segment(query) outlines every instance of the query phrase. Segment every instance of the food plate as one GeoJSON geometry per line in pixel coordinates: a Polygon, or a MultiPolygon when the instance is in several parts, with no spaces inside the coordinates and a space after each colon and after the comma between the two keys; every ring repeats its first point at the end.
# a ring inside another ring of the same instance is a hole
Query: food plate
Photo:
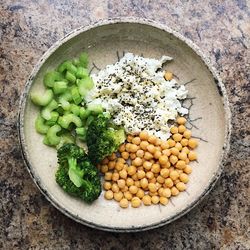
{"type": "Polygon", "coordinates": [[[230,126],[230,112],[225,88],[209,61],[194,44],[168,27],[157,24],[151,21],[126,18],[111,20],[101,21],[92,25],[79,28],[60,40],[47,51],[35,67],[27,82],[21,101],[19,116],[19,137],[24,160],[34,181],[46,198],[57,208],[67,216],[87,226],[108,231],[123,232],[140,231],[155,228],[169,223],[183,215],[191,209],[211,190],[222,171],[224,161],[229,148],[230,126]],[[31,102],[29,96],[30,91],[43,89],[42,80],[45,72],[56,67],[61,61],[78,56],[83,50],[88,52],[90,64],[96,72],[109,64],[115,63],[126,52],[130,52],[147,57],[160,59],[162,55],[172,56],[174,60],[167,64],[167,69],[173,72],[179,83],[184,84],[190,94],[184,104],[189,110],[188,125],[192,130],[193,135],[199,140],[199,146],[197,150],[199,157],[197,162],[192,163],[193,169],[187,191],[171,200],[167,206],[156,205],[148,207],[121,209],[115,202],[104,200],[103,195],[90,205],[68,195],[56,184],[54,176],[57,168],[57,159],[55,150],[46,146],[42,143],[42,136],[35,132],[34,122],[39,110],[31,102]]]}

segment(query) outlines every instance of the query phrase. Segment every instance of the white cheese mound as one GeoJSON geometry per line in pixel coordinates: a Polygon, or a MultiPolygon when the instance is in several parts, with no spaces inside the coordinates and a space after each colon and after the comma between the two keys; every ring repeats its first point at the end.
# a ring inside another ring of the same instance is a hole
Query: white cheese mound
{"type": "Polygon", "coordinates": [[[101,104],[105,110],[109,112],[115,124],[124,126],[126,133],[135,134],[143,130],[145,130],[165,140],[170,137],[170,131],[169,120],[173,120],[177,118],[178,113],[182,115],[187,114],[188,110],[182,106],[179,100],[187,98],[187,91],[184,85],[178,85],[176,80],[166,81],[164,77],[164,71],[161,71],[163,63],[173,59],[170,57],[164,56],[159,60],[148,58],[144,58],[127,52],[119,61],[111,65],[107,65],[105,69],[101,70],[98,74],[92,74],[91,76],[95,84],[94,88],[87,97],[87,102],[95,104],[101,104]]]}

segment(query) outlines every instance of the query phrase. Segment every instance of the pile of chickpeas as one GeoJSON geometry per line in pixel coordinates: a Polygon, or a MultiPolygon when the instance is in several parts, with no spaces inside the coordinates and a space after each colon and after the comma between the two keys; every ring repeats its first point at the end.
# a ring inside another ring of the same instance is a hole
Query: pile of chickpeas
{"type": "Polygon", "coordinates": [[[197,154],[194,150],[198,144],[197,139],[191,138],[191,131],[185,127],[186,119],[183,117],[178,117],[176,126],[171,127],[171,137],[166,141],[160,139],[153,135],[149,135],[147,132],[143,131],[134,136],[128,134],[126,143],[120,145],[118,152],[104,159],[98,167],[104,175],[104,179],[103,188],[105,192],[104,196],[108,201],[113,199],[119,203],[120,207],[127,208],[130,202],[132,207],[136,208],[143,204],[147,206],[154,204],[160,204],[165,205],[168,203],[171,196],[176,196],[181,192],[186,191],[186,184],[189,180],[189,174],[193,171],[188,162],[197,160],[197,154]]]}

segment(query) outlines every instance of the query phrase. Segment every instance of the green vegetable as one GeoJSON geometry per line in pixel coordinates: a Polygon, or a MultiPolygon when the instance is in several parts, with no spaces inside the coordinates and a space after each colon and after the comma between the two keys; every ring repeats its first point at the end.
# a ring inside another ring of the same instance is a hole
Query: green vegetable
{"type": "Polygon", "coordinates": [[[45,124],[45,119],[39,114],[36,119],[35,124],[36,131],[41,134],[46,134],[49,128],[49,126],[45,124]]]}
{"type": "Polygon", "coordinates": [[[85,78],[78,80],[78,83],[77,84],[80,89],[80,87],[82,88],[86,88],[84,89],[91,90],[94,86],[94,84],[92,78],[90,76],[86,76],[85,78]]]}
{"type": "Polygon", "coordinates": [[[57,81],[55,82],[54,83],[53,90],[55,94],[59,94],[64,93],[67,89],[67,82],[65,81],[57,81]]]}
{"type": "Polygon", "coordinates": [[[75,104],[77,105],[81,103],[82,101],[82,97],[80,95],[77,87],[73,87],[71,90],[72,97],[75,104]]]}
{"type": "Polygon", "coordinates": [[[66,192],[73,196],[78,197],[89,203],[93,202],[94,200],[98,198],[101,192],[101,184],[97,169],[92,164],[89,160],[87,156],[81,148],[74,144],[66,144],[61,147],[57,150],[58,162],[59,166],[56,175],[56,181],[64,190],[66,192]]]}
{"type": "Polygon", "coordinates": [[[87,109],[83,108],[85,107],[80,107],[80,114],[79,112],[80,118],[84,120],[88,118],[88,117],[91,113],[91,111],[87,109]]]}
{"type": "Polygon", "coordinates": [[[72,133],[67,132],[61,135],[60,143],[57,145],[57,149],[58,149],[64,145],[65,144],[71,143],[75,143],[75,138],[70,134],[72,133]]]}
{"type": "Polygon", "coordinates": [[[94,164],[97,164],[107,156],[111,154],[115,151],[116,151],[120,144],[124,142],[125,140],[125,134],[124,129],[114,127],[107,116],[104,114],[100,114],[93,120],[92,120],[88,127],[86,136],[86,140],[88,148],[88,153],[89,157],[94,164]]]}
{"type": "Polygon", "coordinates": [[[60,126],[56,124],[49,128],[46,136],[49,143],[49,145],[54,146],[58,145],[60,142],[60,136],[57,135],[57,133],[61,131],[61,127],[60,126]]]}
{"type": "Polygon", "coordinates": [[[82,128],[76,128],[76,133],[78,136],[78,138],[85,142],[86,141],[86,137],[87,129],[84,127],[80,127],[82,128]]]}
{"type": "Polygon", "coordinates": [[[71,104],[70,109],[70,110],[74,115],[79,116],[80,112],[80,107],[74,104],[71,104]]]}
{"type": "Polygon", "coordinates": [[[59,117],[58,122],[59,125],[63,128],[68,129],[70,124],[72,123],[75,124],[76,127],[82,127],[82,123],[81,119],[77,116],[73,114],[66,114],[61,117],[59,117]]]}
{"type": "Polygon", "coordinates": [[[61,64],[59,66],[57,70],[59,71],[57,72],[64,73],[66,70],[73,74],[75,74],[77,70],[77,67],[73,65],[73,63],[71,61],[67,60],[65,61],[61,64]]]}
{"type": "Polygon", "coordinates": [[[59,96],[58,101],[61,106],[64,110],[69,110],[71,106],[70,101],[72,101],[72,96],[70,91],[66,91],[66,92],[59,96]]]}
{"type": "Polygon", "coordinates": [[[76,83],[78,87],[79,94],[83,97],[85,97],[87,94],[89,90],[86,88],[85,84],[84,79],[77,79],[76,83]]]}
{"type": "Polygon", "coordinates": [[[44,81],[43,79],[45,86],[49,87],[53,87],[55,82],[56,81],[60,81],[64,78],[62,76],[59,72],[53,71],[49,71],[51,72],[47,72],[44,77],[44,81]]]}
{"type": "Polygon", "coordinates": [[[88,69],[82,67],[78,67],[77,69],[76,76],[78,78],[84,78],[88,76],[89,74],[88,69]]]}
{"type": "Polygon", "coordinates": [[[73,65],[77,67],[81,66],[80,65],[80,60],[78,58],[74,58],[72,61],[73,65]]]}
{"type": "Polygon", "coordinates": [[[80,65],[85,68],[87,68],[88,64],[88,56],[86,52],[84,52],[80,55],[79,62],[80,60],[80,65]]]}
{"type": "Polygon", "coordinates": [[[67,71],[65,77],[69,82],[74,83],[75,83],[76,79],[75,75],[73,74],[69,71],[67,71]]]}
{"type": "Polygon", "coordinates": [[[58,108],[58,103],[53,99],[47,106],[42,109],[41,114],[41,115],[44,119],[49,120],[52,118],[51,113],[51,112],[57,108],[58,108]]]}
{"type": "Polygon", "coordinates": [[[50,113],[51,117],[51,118],[45,122],[46,125],[51,126],[55,125],[58,119],[59,115],[59,113],[55,111],[53,111],[50,113]]]}
{"type": "Polygon", "coordinates": [[[32,102],[36,105],[40,106],[44,106],[48,105],[48,103],[52,100],[53,96],[53,91],[49,89],[47,89],[42,96],[42,94],[35,93],[31,93],[30,97],[31,97],[32,102]]]}
{"type": "Polygon", "coordinates": [[[95,114],[99,114],[103,112],[103,108],[101,104],[92,104],[90,103],[87,107],[87,108],[90,112],[95,114]]]}

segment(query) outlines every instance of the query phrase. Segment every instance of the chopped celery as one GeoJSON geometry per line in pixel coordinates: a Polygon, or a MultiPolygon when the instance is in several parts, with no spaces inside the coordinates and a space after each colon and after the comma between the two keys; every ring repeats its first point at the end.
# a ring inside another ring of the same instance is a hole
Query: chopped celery
{"type": "Polygon", "coordinates": [[[36,119],[35,124],[36,131],[41,134],[46,134],[49,128],[49,126],[45,124],[45,119],[39,114],[36,119]]]}
{"type": "Polygon", "coordinates": [[[57,135],[57,133],[61,131],[61,127],[57,124],[49,128],[46,136],[50,145],[57,146],[55,145],[59,144],[60,140],[60,136],[57,135]]]}
{"type": "Polygon", "coordinates": [[[51,114],[51,118],[45,122],[46,125],[51,126],[55,125],[58,119],[59,115],[59,113],[55,111],[52,111],[51,114]]]}
{"type": "Polygon", "coordinates": [[[80,112],[80,107],[74,104],[71,104],[70,109],[71,112],[76,115],[79,116],[80,112]]]}
{"type": "Polygon", "coordinates": [[[65,61],[61,64],[59,66],[57,70],[58,70],[58,72],[62,73],[66,71],[66,70],[72,73],[73,74],[75,74],[77,70],[77,67],[73,65],[73,63],[71,61],[67,60],[65,61]]]}
{"type": "Polygon", "coordinates": [[[49,89],[47,89],[43,95],[36,93],[31,93],[30,97],[32,101],[35,105],[41,106],[45,106],[49,104],[49,101],[50,103],[53,97],[53,91],[49,89]]]}
{"type": "Polygon", "coordinates": [[[65,77],[69,82],[74,83],[75,83],[76,79],[75,75],[73,74],[69,71],[67,71],[65,77]]]}
{"type": "Polygon", "coordinates": [[[51,119],[51,112],[57,108],[58,108],[58,103],[53,99],[47,106],[42,109],[41,114],[44,119],[49,120],[51,119]]]}
{"type": "Polygon", "coordinates": [[[87,129],[84,127],[79,127],[81,128],[76,128],[76,134],[79,136],[77,137],[83,141],[86,141],[86,137],[87,129]]]}
{"type": "Polygon", "coordinates": [[[80,111],[79,115],[81,119],[87,119],[88,117],[91,113],[91,111],[87,109],[83,108],[85,107],[80,107],[80,111]]]}
{"type": "Polygon", "coordinates": [[[89,116],[88,117],[86,122],[86,126],[88,126],[95,118],[95,117],[91,115],[89,116]]]}
{"type": "Polygon", "coordinates": [[[55,94],[59,94],[64,93],[67,89],[67,82],[65,81],[57,81],[54,83],[53,90],[55,94]]]}
{"type": "Polygon", "coordinates": [[[89,104],[87,108],[91,113],[98,114],[103,112],[103,108],[101,104],[89,104]]]}
{"type": "Polygon", "coordinates": [[[51,72],[47,72],[44,77],[43,81],[45,85],[45,86],[49,87],[53,87],[54,86],[54,82],[57,81],[59,81],[63,79],[62,75],[58,72],[54,71],[49,71],[51,72]]]}
{"type": "Polygon", "coordinates": [[[88,69],[82,67],[78,67],[77,69],[76,76],[78,78],[84,78],[88,76],[89,74],[88,69]]]}
{"type": "Polygon", "coordinates": [[[80,64],[82,67],[87,68],[88,64],[88,56],[86,52],[83,52],[80,56],[79,58],[80,64]]]}
{"type": "Polygon", "coordinates": [[[58,101],[63,109],[65,110],[69,110],[70,108],[70,101],[72,101],[72,96],[70,91],[67,91],[58,97],[58,101]]]}
{"type": "Polygon", "coordinates": [[[57,149],[64,145],[64,144],[71,143],[75,143],[75,139],[68,131],[67,133],[63,133],[60,137],[61,137],[60,143],[57,145],[57,149]]]}
{"type": "Polygon", "coordinates": [[[80,60],[78,58],[74,58],[72,61],[73,65],[75,65],[77,67],[81,66],[80,65],[80,60]]]}
{"type": "Polygon", "coordinates": [[[76,127],[82,127],[82,123],[81,119],[77,116],[73,114],[66,114],[61,117],[59,117],[58,122],[59,125],[63,128],[68,129],[71,123],[75,124],[76,127]]]}
{"type": "Polygon", "coordinates": [[[72,97],[75,104],[77,105],[81,103],[82,99],[82,98],[79,93],[79,91],[77,87],[73,87],[71,90],[72,97]]]}
{"type": "Polygon", "coordinates": [[[92,89],[94,86],[94,84],[92,78],[89,76],[85,77],[85,78],[80,80],[79,83],[80,84],[82,85],[88,90],[92,89]]]}
{"type": "Polygon", "coordinates": [[[85,97],[88,91],[88,90],[85,86],[84,79],[77,79],[77,83],[76,81],[78,88],[79,92],[82,97],[85,97]]]}

